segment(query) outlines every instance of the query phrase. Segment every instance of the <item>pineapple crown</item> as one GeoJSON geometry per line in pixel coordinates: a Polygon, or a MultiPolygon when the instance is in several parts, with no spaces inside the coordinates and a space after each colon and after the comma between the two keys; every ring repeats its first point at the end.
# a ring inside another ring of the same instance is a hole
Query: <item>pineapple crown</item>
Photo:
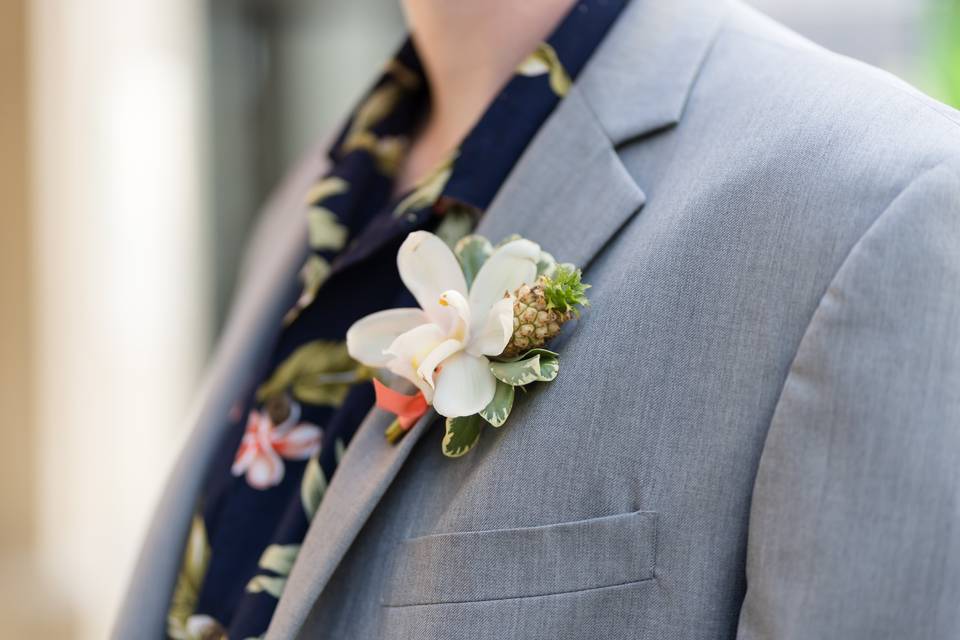
{"type": "Polygon", "coordinates": [[[575,306],[588,306],[590,304],[584,292],[591,286],[581,281],[581,270],[571,265],[561,264],[556,267],[551,275],[542,277],[542,286],[548,309],[554,309],[562,313],[579,313],[575,306]]]}

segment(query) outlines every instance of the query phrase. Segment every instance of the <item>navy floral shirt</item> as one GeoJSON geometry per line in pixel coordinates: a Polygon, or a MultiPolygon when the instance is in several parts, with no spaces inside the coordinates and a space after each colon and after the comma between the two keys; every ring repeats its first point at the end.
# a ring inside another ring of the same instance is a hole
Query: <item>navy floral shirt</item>
{"type": "Polygon", "coordinates": [[[265,633],[308,528],[346,446],[375,401],[370,371],[349,358],[345,344],[346,331],[355,321],[378,310],[417,305],[401,283],[396,267],[396,251],[409,232],[429,229],[451,244],[470,232],[541,125],[559,103],[628,0],[580,0],[549,37],[519,67],[454,153],[408,193],[393,199],[393,182],[413,133],[429,101],[429,88],[412,42],[406,42],[353,113],[351,119],[330,150],[331,168],[304,196],[308,205],[309,257],[301,272],[302,292],[287,315],[266,369],[241,406],[234,407],[229,435],[209,471],[187,543],[182,567],[169,610],[167,635],[172,639],[258,639],[265,633]]]}

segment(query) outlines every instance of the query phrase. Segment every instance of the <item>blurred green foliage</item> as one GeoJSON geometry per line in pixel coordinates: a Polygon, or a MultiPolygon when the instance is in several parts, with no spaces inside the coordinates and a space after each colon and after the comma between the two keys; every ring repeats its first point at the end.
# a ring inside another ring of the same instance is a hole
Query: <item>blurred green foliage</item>
{"type": "Polygon", "coordinates": [[[933,13],[933,22],[932,29],[935,41],[932,60],[933,71],[936,76],[942,99],[956,107],[960,108],[960,0],[939,0],[933,13]]]}

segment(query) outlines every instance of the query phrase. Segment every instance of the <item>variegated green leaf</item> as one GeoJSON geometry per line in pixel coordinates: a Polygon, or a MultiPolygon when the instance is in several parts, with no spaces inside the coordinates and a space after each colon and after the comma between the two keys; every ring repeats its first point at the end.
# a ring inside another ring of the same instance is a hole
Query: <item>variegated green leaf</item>
{"type": "Polygon", "coordinates": [[[515,392],[515,387],[498,380],[494,397],[491,401],[480,413],[483,418],[494,427],[500,427],[505,423],[512,409],[515,392]]]}
{"type": "Polygon", "coordinates": [[[337,464],[339,464],[343,457],[346,451],[346,446],[341,438],[337,438],[334,445],[335,447],[334,453],[337,464]]]}
{"type": "MultiPolygon", "coordinates": [[[[301,499],[305,514],[308,521],[312,520],[326,491],[327,483],[325,476],[316,456],[309,459],[304,472],[301,483],[301,499]]],[[[340,440],[336,441],[342,446],[340,440]]]]}
{"type": "Polygon", "coordinates": [[[256,575],[246,584],[246,592],[255,593],[265,592],[276,598],[280,598],[285,587],[287,579],[286,577],[275,577],[264,575],[256,575]]]}
{"type": "Polygon", "coordinates": [[[540,372],[537,381],[548,382],[556,378],[559,371],[559,355],[555,352],[542,348],[534,348],[524,353],[520,358],[520,361],[534,357],[539,357],[539,362],[540,372]]]}
{"type": "Polygon", "coordinates": [[[550,382],[555,378],[559,370],[559,358],[557,353],[541,348],[536,348],[528,351],[519,357],[511,360],[494,362],[490,363],[490,370],[498,380],[513,386],[523,386],[536,381],[550,382]]]}
{"type": "Polygon", "coordinates": [[[541,374],[540,367],[540,356],[537,354],[528,358],[511,362],[494,362],[490,364],[490,370],[498,380],[512,386],[522,386],[538,380],[541,374]]]}
{"type": "Polygon", "coordinates": [[[447,208],[434,232],[440,239],[453,250],[459,241],[469,234],[476,224],[476,214],[466,206],[454,203],[447,208]]]}
{"type": "Polygon", "coordinates": [[[555,379],[559,372],[559,358],[554,355],[540,355],[540,376],[537,381],[545,382],[549,382],[555,379]]]}
{"type": "Polygon", "coordinates": [[[459,261],[465,277],[468,289],[472,284],[473,280],[480,269],[493,252],[493,247],[487,238],[477,235],[468,235],[457,242],[454,251],[459,261]]]}
{"type": "Polygon", "coordinates": [[[494,248],[498,248],[503,246],[508,243],[513,241],[523,239],[519,234],[510,234],[502,239],[496,244],[494,248]]]}
{"type": "Polygon", "coordinates": [[[460,457],[467,453],[476,443],[479,438],[483,420],[478,413],[470,416],[446,419],[445,434],[442,443],[442,452],[449,457],[460,457]]]}
{"type": "Polygon", "coordinates": [[[288,576],[300,550],[300,544],[281,545],[275,544],[267,547],[258,562],[259,566],[264,569],[267,569],[281,576],[288,576]]]}
{"type": "Polygon", "coordinates": [[[317,250],[339,250],[345,245],[348,234],[347,228],[339,222],[335,214],[326,208],[314,206],[308,210],[308,241],[311,248],[317,250]]]}
{"type": "Polygon", "coordinates": [[[306,199],[306,204],[311,205],[315,205],[332,196],[346,192],[349,188],[349,184],[344,179],[334,176],[328,176],[317,182],[308,192],[306,199]]]}
{"type": "Polygon", "coordinates": [[[541,347],[536,348],[532,348],[513,358],[505,359],[500,360],[503,362],[515,362],[528,359],[536,355],[540,355],[541,359],[545,356],[550,356],[558,358],[560,354],[541,347]]]}
{"type": "Polygon", "coordinates": [[[545,276],[550,277],[556,269],[556,262],[554,258],[550,253],[541,250],[537,265],[537,276],[545,275],[545,276]]]}

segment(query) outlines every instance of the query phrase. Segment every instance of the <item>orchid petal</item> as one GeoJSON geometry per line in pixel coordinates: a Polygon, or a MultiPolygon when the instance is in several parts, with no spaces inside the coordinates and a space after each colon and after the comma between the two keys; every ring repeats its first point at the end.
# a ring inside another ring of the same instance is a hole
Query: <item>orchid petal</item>
{"type": "Polygon", "coordinates": [[[418,231],[410,234],[401,246],[397,258],[398,270],[403,282],[429,317],[435,321],[443,316],[439,299],[444,292],[454,290],[466,296],[467,290],[465,279],[460,264],[452,251],[440,238],[428,232],[418,231]]]}
{"type": "Polygon", "coordinates": [[[429,402],[433,393],[432,386],[427,384],[417,373],[419,366],[436,347],[446,339],[446,335],[438,325],[430,323],[418,326],[398,336],[386,351],[391,358],[386,365],[389,370],[413,383],[422,391],[429,402]]]}
{"type": "Polygon", "coordinates": [[[347,350],[351,357],[368,366],[375,367],[385,366],[391,357],[384,352],[400,335],[428,321],[426,315],[422,310],[413,308],[397,308],[373,313],[355,322],[346,333],[347,350]]]}
{"type": "Polygon", "coordinates": [[[434,376],[435,369],[443,363],[448,358],[462,349],[464,345],[461,341],[454,339],[449,339],[443,342],[430,352],[417,369],[417,373],[420,378],[432,387],[435,387],[434,376]]]}
{"type": "Polygon", "coordinates": [[[466,349],[469,354],[476,356],[484,355],[491,356],[498,356],[504,351],[513,334],[513,315],[514,297],[511,295],[500,300],[494,304],[489,313],[484,324],[471,336],[466,349]]]}
{"type": "Polygon", "coordinates": [[[460,352],[446,359],[441,370],[436,376],[436,389],[433,400],[433,406],[438,413],[446,417],[458,417],[467,416],[477,413],[489,404],[495,393],[496,381],[489,369],[489,361],[484,357],[475,357],[464,352],[460,352]]]}
{"type": "Polygon", "coordinates": [[[485,323],[492,307],[502,299],[505,294],[511,294],[523,284],[532,284],[535,279],[540,250],[539,246],[531,241],[521,239],[509,242],[498,248],[482,266],[475,279],[469,293],[469,303],[475,329],[481,331],[479,323],[485,323]]]}
{"type": "Polygon", "coordinates": [[[463,342],[468,342],[471,313],[467,299],[457,291],[451,290],[443,293],[438,301],[443,310],[444,318],[440,318],[437,322],[448,336],[463,342]]]}

